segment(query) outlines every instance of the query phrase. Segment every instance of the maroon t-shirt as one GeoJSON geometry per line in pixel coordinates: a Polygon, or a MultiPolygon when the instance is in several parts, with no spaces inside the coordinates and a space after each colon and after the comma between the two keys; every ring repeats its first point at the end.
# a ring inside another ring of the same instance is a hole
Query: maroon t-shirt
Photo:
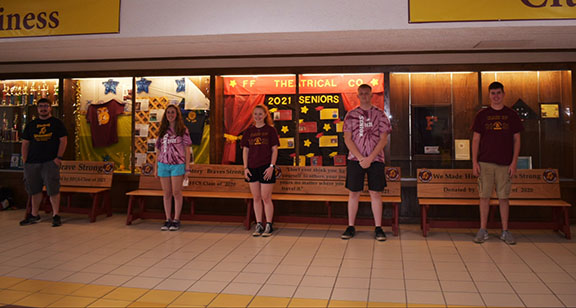
{"type": "Polygon", "coordinates": [[[484,109],[478,112],[475,118],[472,130],[481,135],[478,156],[478,161],[492,163],[500,165],[510,165],[513,158],[514,141],[513,136],[517,133],[523,131],[523,126],[520,118],[516,112],[510,108],[505,106],[500,110],[495,110],[490,107],[484,109]]]}
{"type": "Polygon", "coordinates": [[[111,100],[103,104],[91,104],[88,109],[86,117],[88,122],[90,123],[93,147],[106,147],[114,144],[118,142],[117,123],[117,118],[119,114],[123,113],[125,107],[116,100],[111,100]]]}
{"type": "Polygon", "coordinates": [[[256,168],[271,164],[272,152],[272,146],[279,146],[279,137],[274,127],[267,125],[257,129],[253,124],[244,133],[241,142],[241,147],[246,147],[249,149],[248,158],[248,168],[256,168]]]}

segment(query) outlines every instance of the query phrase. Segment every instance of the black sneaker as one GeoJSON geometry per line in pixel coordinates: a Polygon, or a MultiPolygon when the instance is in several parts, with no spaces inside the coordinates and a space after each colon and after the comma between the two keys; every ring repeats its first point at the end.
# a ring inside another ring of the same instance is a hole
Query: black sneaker
{"type": "Polygon", "coordinates": [[[40,215],[34,216],[32,214],[28,214],[25,219],[19,222],[20,226],[24,226],[38,223],[41,219],[40,215]]]}
{"type": "Polygon", "coordinates": [[[252,234],[254,237],[262,235],[264,231],[264,226],[263,228],[262,223],[258,222],[256,225],[254,232],[252,234]]]}
{"type": "Polygon", "coordinates": [[[172,223],[172,221],[170,220],[166,220],[162,227],[161,226],[161,231],[168,231],[172,223]]]}
{"type": "Polygon", "coordinates": [[[267,223],[264,231],[262,234],[262,237],[267,237],[271,236],[273,231],[274,231],[272,225],[272,223],[267,223]]]}
{"type": "Polygon", "coordinates": [[[54,215],[52,221],[52,227],[58,227],[62,225],[61,218],[59,215],[54,215]]]}
{"type": "Polygon", "coordinates": [[[354,237],[355,233],[355,227],[353,226],[348,226],[344,233],[341,236],[342,239],[349,239],[353,237],[354,237]]]}
{"type": "Polygon", "coordinates": [[[387,238],[385,233],[381,227],[376,227],[375,230],[375,237],[377,241],[386,241],[387,238]]]}
{"type": "Polygon", "coordinates": [[[180,221],[174,220],[170,226],[169,229],[169,231],[175,231],[179,230],[180,226],[180,221]]]}

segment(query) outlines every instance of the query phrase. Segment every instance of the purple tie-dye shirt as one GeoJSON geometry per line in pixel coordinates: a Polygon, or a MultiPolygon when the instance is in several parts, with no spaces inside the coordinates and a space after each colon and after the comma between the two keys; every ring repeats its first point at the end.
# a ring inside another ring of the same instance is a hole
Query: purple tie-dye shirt
{"type": "Polygon", "coordinates": [[[187,129],[183,136],[177,136],[173,130],[169,128],[164,136],[156,141],[156,147],[157,151],[158,161],[165,164],[177,165],[178,164],[185,164],[185,149],[192,144],[191,139],[189,133],[187,129]]]}
{"type": "MultiPolygon", "coordinates": [[[[359,107],[356,108],[347,113],[344,122],[343,131],[351,133],[352,140],[362,155],[366,157],[370,155],[380,140],[381,135],[384,133],[391,133],[391,127],[390,122],[384,111],[374,106],[368,110],[365,110],[359,107]]],[[[378,154],[374,161],[385,162],[384,157],[384,150],[378,154]]],[[[350,151],[347,159],[358,161],[358,159],[350,151]]]]}

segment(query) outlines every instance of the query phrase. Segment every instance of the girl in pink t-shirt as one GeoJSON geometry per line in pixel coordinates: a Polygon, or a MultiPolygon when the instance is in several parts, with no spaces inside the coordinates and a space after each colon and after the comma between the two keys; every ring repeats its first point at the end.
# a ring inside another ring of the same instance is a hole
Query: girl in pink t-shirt
{"type": "Polygon", "coordinates": [[[174,105],[169,105],[166,109],[162,118],[158,138],[156,142],[157,164],[155,175],[160,178],[161,185],[163,190],[163,200],[166,220],[161,229],[163,231],[169,230],[174,232],[180,228],[180,218],[183,200],[182,191],[183,179],[188,176],[190,172],[189,165],[191,154],[190,147],[192,143],[187,129],[184,124],[180,110],[174,105]],[[174,198],[174,217],[172,220],[172,198],[174,198]]]}
{"type": "Polygon", "coordinates": [[[256,105],[253,111],[253,116],[254,124],[247,129],[243,134],[241,145],[243,149],[243,153],[244,175],[247,182],[249,182],[251,192],[253,196],[253,205],[257,224],[253,236],[269,236],[273,233],[272,222],[274,209],[271,197],[273,188],[276,178],[275,173],[276,169],[275,166],[278,155],[279,138],[272,121],[268,108],[264,105],[256,105]],[[267,222],[265,229],[262,224],[262,205],[263,203],[267,222]]]}

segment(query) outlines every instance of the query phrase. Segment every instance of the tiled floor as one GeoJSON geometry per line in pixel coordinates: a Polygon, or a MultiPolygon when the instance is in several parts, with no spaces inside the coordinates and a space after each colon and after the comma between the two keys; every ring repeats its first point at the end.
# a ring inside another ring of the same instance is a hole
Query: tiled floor
{"type": "Polygon", "coordinates": [[[373,241],[372,228],[361,228],[356,237],[347,241],[339,239],[343,226],[278,224],[278,231],[271,238],[254,238],[239,224],[186,222],[179,232],[160,232],[160,222],[147,220],[126,227],[122,214],[100,219],[91,225],[85,217],[64,214],[64,226],[52,229],[49,222],[23,227],[17,226],[23,211],[0,211],[0,304],[35,307],[342,307],[453,307],[460,306],[499,307],[576,307],[576,240],[569,241],[551,231],[515,231],[518,245],[508,246],[497,239],[493,230],[491,240],[481,245],[472,243],[474,230],[432,230],[428,238],[422,238],[417,225],[402,225],[400,237],[389,236],[386,242],[373,241]]]}

